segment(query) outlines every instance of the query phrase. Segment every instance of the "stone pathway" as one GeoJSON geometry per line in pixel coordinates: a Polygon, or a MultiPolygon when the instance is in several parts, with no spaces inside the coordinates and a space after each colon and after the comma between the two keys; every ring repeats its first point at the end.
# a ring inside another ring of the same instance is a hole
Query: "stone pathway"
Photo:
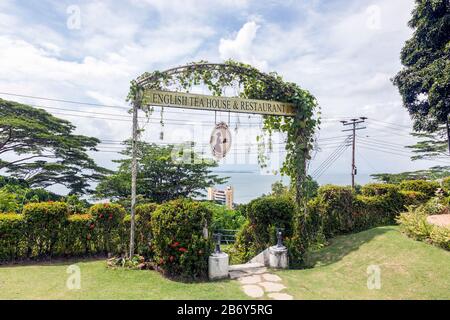
{"type": "Polygon", "coordinates": [[[267,297],[276,300],[291,300],[294,298],[292,296],[286,293],[280,292],[287,288],[281,283],[280,283],[282,279],[277,275],[268,273],[261,274],[257,274],[241,277],[237,280],[242,284],[242,288],[244,293],[253,298],[262,298],[267,292],[267,297]]]}

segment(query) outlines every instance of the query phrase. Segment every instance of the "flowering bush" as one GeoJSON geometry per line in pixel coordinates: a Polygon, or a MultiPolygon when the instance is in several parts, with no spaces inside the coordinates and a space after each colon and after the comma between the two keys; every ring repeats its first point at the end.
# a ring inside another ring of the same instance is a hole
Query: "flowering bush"
{"type": "Polygon", "coordinates": [[[103,204],[98,204],[94,205],[88,210],[92,218],[89,228],[91,231],[91,237],[95,237],[95,240],[98,244],[103,252],[108,253],[116,252],[124,250],[124,245],[121,241],[121,234],[119,227],[123,225],[123,220],[125,216],[126,212],[122,205],[105,203],[103,204]]]}
{"type": "Polygon", "coordinates": [[[199,279],[207,276],[208,264],[208,257],[212,251],[213,247],[213,242],[210,234],[204,234],[204,228],[211,225],[212,217],[212,212],[205,206],[198,202],[186,199],[178,199],[163,204],[158,207],[151,217],[151,226],[152,238],[151,243],[154,254],[154,260],[159,269],[165,274],[171,277],[177,277],[188,280],[199,279]]]}
{"type": "Polygon", "coordinates": [[[67,222],[68,210],[67,204],[62,202],[43,202],[39,203],[30,203],[24,206],[23,213],[26,225],[26,234],[29,244],[28,248],[29,250],[28,255],[33,256],[52,255],[56,253],[58,247],[60,247],[62,239],[61,235],[63,232],[67,222]]]}

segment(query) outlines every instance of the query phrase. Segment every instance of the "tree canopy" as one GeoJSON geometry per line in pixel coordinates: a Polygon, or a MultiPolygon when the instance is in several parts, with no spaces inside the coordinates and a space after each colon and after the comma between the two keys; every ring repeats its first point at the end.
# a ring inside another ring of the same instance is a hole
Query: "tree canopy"
{"type": "MultiPolygon", "coordinates": [[[[144,142],[138,142],[137,146],[138,150],[138,154],[137,158],[138,162],[137,193],[140,199],[160,203],[181,197],[193,197],[200,196],[207,187],[217,184],[222,184],[226,182],[227,178],[221,178],[211,172],[210,168],[217,166],[216,162],[201,158],[193,152],[189,152],[188,157],[188,161],[176,161],[179,156],[183,157],[187,156],[179,149],[173,145],[161,146],[144,142]]],[[[121,153],[129,158],[114,161],[120,164],[117,172],[105,177],[98,185],[96,191],[97,197],[102,198],[109,198],[115,201],[125,201],[130,197],[131,181],[131,141],[126,141],[126,149],[121,153]]]]}
{"type": "Polygon", "coordinates": [[[401,62],[405,67],[394,77],[393,82],[398,88],[403,100],[404,105],[409,112],[414,122],[414,130],[431,133],[439,131],[440,125],[445,124],[447,132],[449,132],[448,118],[450,111],[450,5],[449,0],[417,0],[409,25],[414,31],[412,38],[407,40],[401,52],[401,62]]]}
{"type": "Polygon", "coordinates": [[[70,190],[70,194],[83,194],[89,192],[90,182],[99,180],[108,170],[96,165],[93,159],[88,155],[86,151],[96,151],[95,147],[100,141],[95,138],[73,134],[75,127],[68,121],[55,117],[44,110],[15,102],[0,99],[0,169],[13,177],[25,180],[30,187],[46,187],[57,184],[65,185],[70,190]]]}
{"type": "Polygon", "coordinates": [[[378,181],[397,184],[404,180],[434,180],[450,176],[450,166],[436,166],[428,169],[415,171],[398,173],[394,174],[390,173],[386,173],[372,174],[371,177],[378,181]]]}

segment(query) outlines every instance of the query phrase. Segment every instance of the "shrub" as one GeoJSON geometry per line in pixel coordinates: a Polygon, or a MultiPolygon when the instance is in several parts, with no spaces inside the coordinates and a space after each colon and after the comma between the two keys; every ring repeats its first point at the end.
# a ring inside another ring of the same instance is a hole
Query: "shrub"
{"type": "Polygon", "coordinates": [[[231,210],[227,208],[223,205],[219,205],[211,202],[204,202],[203,204],[212,211],[213,215],[212,220],[212,224],[210,228],[213,232],[222,229],[227,229],[236,230],[241,228],[245,221],[245,218],[241,212],[242,211],[231,210]]]}
{"type": "Polygon", "coordinates": [[[447,250],[450,250],[450,229],[445,227],[436,226],[431,224],[427,222],[427,218],[428,214],[421,208],[413,208],[407,212],[400,214],[397,220],[400,225],[400,230],[408,236],[416,240],[428,242],[429,243],[438,246],[447,250]]]}
{"type": "Polygon", "coordinates": [[[438,197],[433,197],[435,198],[432,198],[428,201],[420,206],[419,209],[420,210],[428,215],[434,215],[445,214],[449,213],[449,208],[447,204],[446,203],[446,198],[442,199],[438,197]]]}
{"type": "MultiPolygon", "coordinates": [[[[155,210],[157,209],[158,205],[154,203],[149,203],[136,206],[135,225],[135,248],[137,254],[143,256],[147,259],[152,259],[152,250],[150,249],[151,235],[151,217],[155,210]]],[[[131,215],[127,215],[124,220],[125,228],[122,240],[129,249],[129,237],[130,229],[131,215]]]]}
{"type": "Polygon", "coordinates": [[[319,188],[318,199],[319,213],[321,217],[322,230],[326,237],[330,237],[336,234],[345,233],[351,231],[353,223],[351,217],[352,219],[353,204],[354,194],[351,188],[347,187],[328,185],[319,188]]]}
{"type": "Polygon", "coordinates": [[[450,176],[443,178],[441,184],[443,190],[448,194],[450,194],[450,176]]]}
{"type": "Polygon", "coordinates": [[[16,194],[8,192],[4,189],[0,189],[0,213],[5,212],[16,212],[19,208],[19,203],[18,203],[16,194]]]}
{"type": "Polygon", "coordinates": [[[9,261],[13,261],[20,258],[25,255],[26,251],[26,241],[24,229],[25,225],[23,215],[12,213],[7,214],[0,214],[0,262],[9,261]]]}
{"type": "Polygon", "coordinates": [[[295,206],[291,199],[287,197],[263,196],[250,202],[246,208],[248,220],[242,227],[236,236],[236,241],[234,245],[234,251],[238,261],[245,262],[252,257],[268,247],[276,244],[276,229],[280,228],[284,229],[283,233],[284,237],[290,237],[292,234],[292,220],[295,206]]]}
{"type": "Polygon", "coordinates": [[[91,214],[73,214],[68,217],[68,223],[66,229],[64,233],[64,240],[65,238],[63,253],[68,256],[75,255],[84,255],[97,253],[99,246],[95,242],[95,238],[93,238],[92,231],[90,227],[93,221],[91,214]]]}
{"type": "Polygon", "coordinates": [[[57,250],[61,243],[62,239],[61,234],[62,234],[67,220],[68,212],[67,204],[62,202],[44,202],[42,203],[30,203],[24,206],[23,211],[24,218],[27,225],[26,232],[27,238],[29,243],[27,257],[53,255],[60,253],[57,250]]]}
{"type": "Polygon", "coordinates": [[[394,193],[399,191],[399,186],[393,184],[381,183],[370,183],[372,184],[367,184],[362,187],[361,190],[362,195],[367,196],[379,196],[391,193],[394,193]]]}
{"type": "Polygon", "coordinates": [[[213,248],[213,241],[210,236],[204,234],[204,228],[212,223],[212,212],[205,206],[200,203],[187,199],[179,199],[164,203],[158,207],[151,217],[152,247],[154,251],[154,257],[157,267],[167,275],[173,277],[178,277],[189,280],[203,278],[207,276],[208,264],[208,258],[213,248]]]}
{"type": "Polygon", "coordinates": [[[401,195],[403,199],[403,204],[405,207],[413,205],[419,205],[426,202],[429,198],[427,195],[422,192],[415,191],[411,191],[401,190],[399,192],[401,195]]]}
{"type": "Polygon", "coordinates": [[[120,227],[123,226],[123,222],[126,212],[122,205],[105,203],[103,204],[98,204],[94,205],[89,209],[89,213],[92,217],[90,228],[92,232],[92,236],[100,247],[103,252],[108,253],[115,253],[125,251],[124,245],[121,240],[121,234],[120,227]]]}
{"type": "Polygon", "coordinates": [[[429,197],[429,198],[434,196],[435,195],[435,191],[439,188],[439,183],[435,182],[436,181],[416,180],[405,180],[400,183],[400,188],[401,190],[422,192],[429,197]]]}

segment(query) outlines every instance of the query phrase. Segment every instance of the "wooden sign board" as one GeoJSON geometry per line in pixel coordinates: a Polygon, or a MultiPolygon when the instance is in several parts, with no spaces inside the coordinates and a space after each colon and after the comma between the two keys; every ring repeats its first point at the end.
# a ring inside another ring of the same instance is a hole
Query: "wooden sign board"
{"type": "Polygon", "coordinates": [[[226,97],[214,96],[186,93],[148,89],[145,89],[142,101],[142,107],[151,106],[156,106],[171,107],[192,109],[227,112],[234,112],[283,116],[295,116],[294,107],[292,103],[250,99],[244,99],[236,97],[226,97]]]}

